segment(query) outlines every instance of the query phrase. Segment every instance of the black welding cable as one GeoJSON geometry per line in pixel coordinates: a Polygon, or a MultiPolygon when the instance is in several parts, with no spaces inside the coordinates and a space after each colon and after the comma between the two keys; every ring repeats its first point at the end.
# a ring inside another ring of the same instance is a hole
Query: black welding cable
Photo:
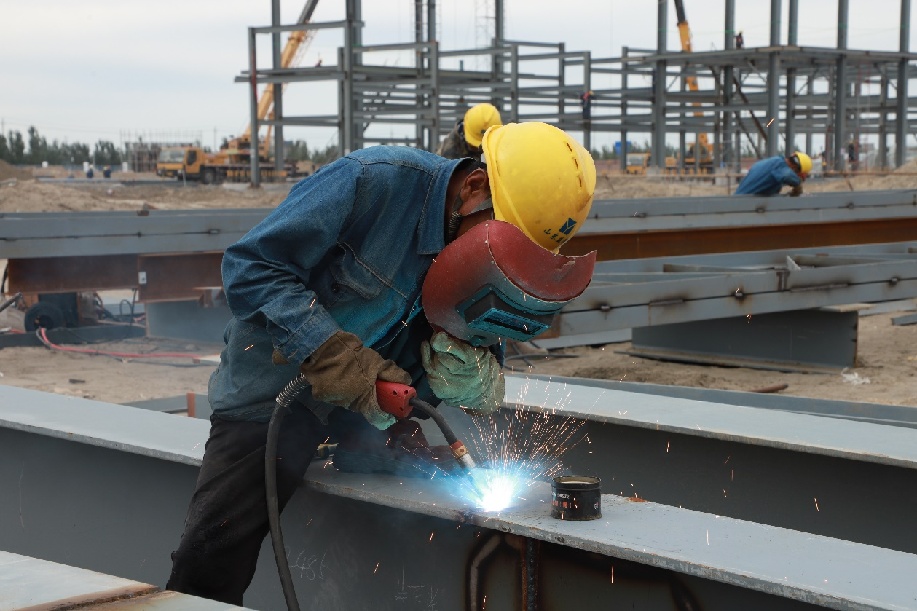
{"type": "Polygon", "coordinates": [[[427,402],[415,398],[410,401],[410,405],[414,408],[428,415],[437,425],[443,434],[447,442],[450,446],[458,441],[457,437],[441,412],[427,402]]]}
{"type": "Polygon", "coordinates": [[[276,405],[269,423],[265,453],[265,480],[267,512],[273,549],[283,592],[289,611],[300,611],[283,541],[280,518],[276,468],[277,462],[277,452],[282,421],[290,411],[290,407],[297,396],[309,386],[308,381],[300,374],[284,388],[276,399],[276,405]]]}

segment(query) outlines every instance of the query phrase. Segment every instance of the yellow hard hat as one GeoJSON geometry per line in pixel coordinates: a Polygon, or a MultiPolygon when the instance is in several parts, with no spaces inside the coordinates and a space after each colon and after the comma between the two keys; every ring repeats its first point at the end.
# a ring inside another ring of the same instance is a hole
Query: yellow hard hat
{"type": "Polygon", "coordinates": [[[806,154],[800,151],[797,151],[793,154],[797,161],[800,168],[800,173],[807,175],[811,172],[812,168],[812,161],[810,157],[806,154]]]}
{"type": "Polygon", "coordinates": [[[538,121],[492,127],[484,135],[482,145],[489,178],[495,218],[512,224],[519,228],[534,242],[547,249],[555,252],[577,232],[588,215],[593,199],[596,182],[596,172],[594,162],[589,152],[565,132],[553,126],[538,121]]]}
{"type": "Polygon", "coordinates": [[[502,125],[502,120],[498,109],[490,103],[481,103],[470,108],[464,115],[464,134],[466,142],[470,145],[476,148],[481,147],[482,137],[489,127],[502,125]]]}

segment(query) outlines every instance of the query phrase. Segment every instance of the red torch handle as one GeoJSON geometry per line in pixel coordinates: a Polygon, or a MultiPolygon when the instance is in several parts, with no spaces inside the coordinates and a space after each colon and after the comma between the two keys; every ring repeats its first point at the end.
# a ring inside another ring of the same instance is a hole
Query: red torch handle
{"type": "Polygon", "coordinates": [[[416,390],[411,386],[388,381],[376,380],[377,401],[382,410],[400,419],[407,418],[413,409],[409,402],[416,397],[416,390]]]}

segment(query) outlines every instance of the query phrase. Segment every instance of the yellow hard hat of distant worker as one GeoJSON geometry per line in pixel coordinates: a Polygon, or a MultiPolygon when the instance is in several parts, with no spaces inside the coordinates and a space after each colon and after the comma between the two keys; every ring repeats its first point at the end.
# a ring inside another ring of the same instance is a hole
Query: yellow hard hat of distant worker
{"type": "Polygon", "coordinates": [[[807,175],[811,172],[812,168],[812,161],[810,157],[806,154],[800,151],[796,151],[793,155],[800,169],[800,174],[807,175]]]}
{"type": "Polygon", "coordinates": [[[489,128],[484,135],[482,145],[489,178],[495,218],[512,224],[521,229],[532,241],[549,250],[556,251],[580,229],[591,208],[596,182],[596,172],[594,162],[589,152],[565,132],[553,126],[538,122],[517,123],[489,128]]]}
{"type": "Polygon", "coordinates": [[[502,125],[502,120],[498,109],[490,103],[483,103],[474,106],[465,113],[463,122],[465,139],[467,143],[473,147],[478,148],[481,146],[482,138],[489,127],[502,125]]]}

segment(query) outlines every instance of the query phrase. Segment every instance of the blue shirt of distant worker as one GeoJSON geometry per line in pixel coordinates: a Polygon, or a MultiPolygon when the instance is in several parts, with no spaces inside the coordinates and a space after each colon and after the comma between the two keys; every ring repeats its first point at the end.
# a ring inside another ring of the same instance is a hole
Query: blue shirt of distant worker
{"type": "Polygon", "coordinates": [[[737,188],[735,194],[749,194],[767,196],[777,195],[784,185],[793,187],[790,195],[797,196],[802,194],[802,184],[811,170],[812,164],[810,157],[802,152],[797,152],[788,157],[777,156],[759,161],[752,166],[737,188]]]}

